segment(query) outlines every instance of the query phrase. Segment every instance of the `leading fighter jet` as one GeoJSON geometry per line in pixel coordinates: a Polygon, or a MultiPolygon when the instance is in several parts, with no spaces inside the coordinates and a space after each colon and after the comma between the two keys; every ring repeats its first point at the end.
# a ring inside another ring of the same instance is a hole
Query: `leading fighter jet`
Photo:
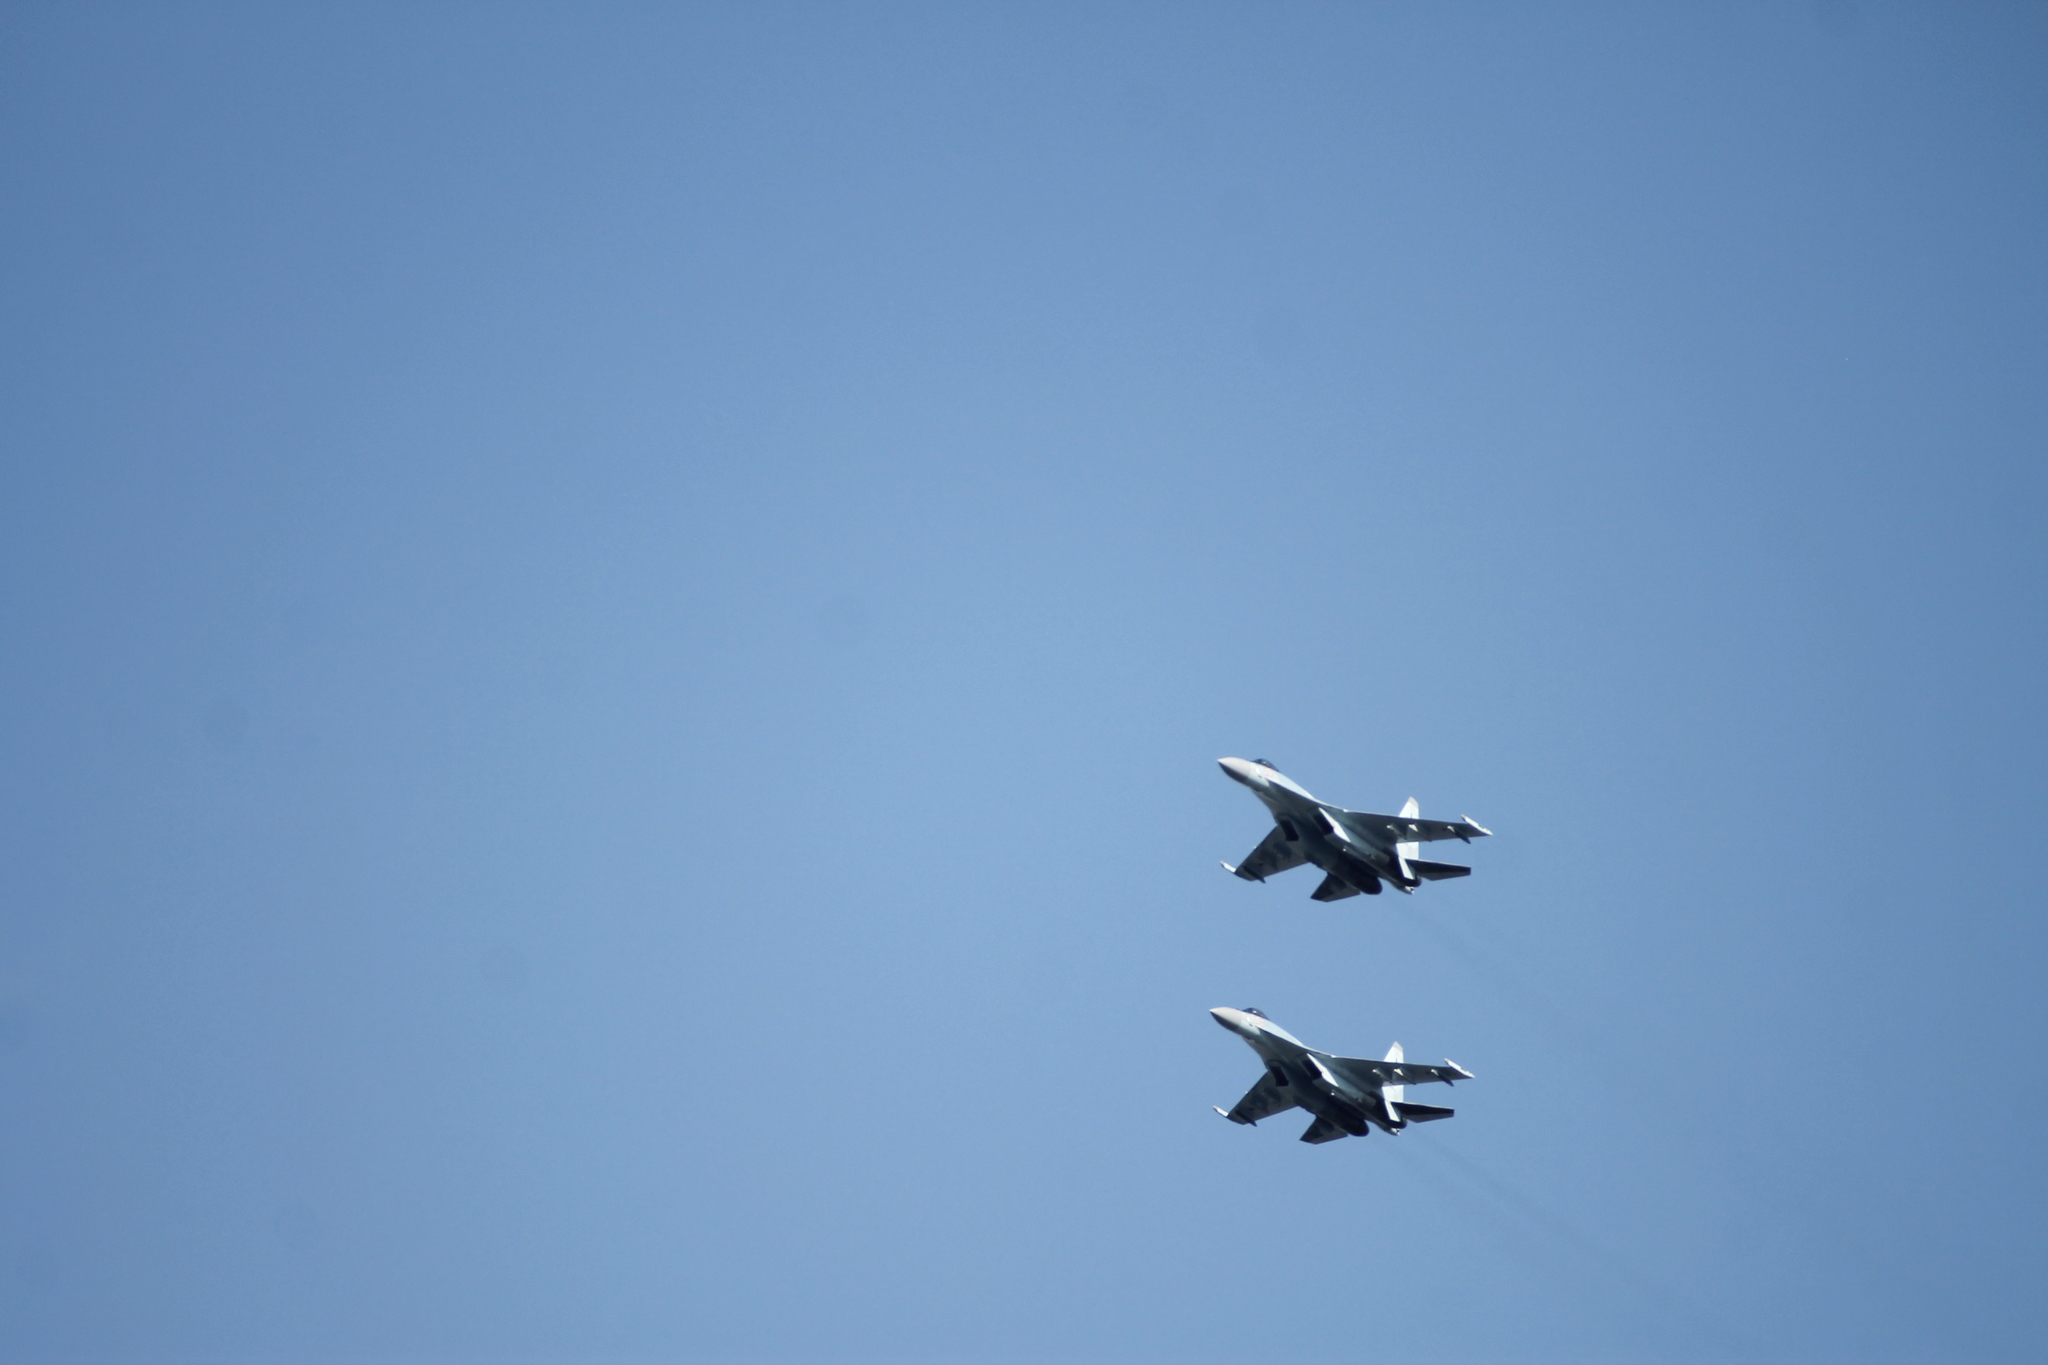
{"type": "Polygon", "coordinates": [[[1417,856],[1421,842],[1456,838],[1465,842],[1491,834],[1464,817],[1456,823],[1420,819],[1418,803],[1411,797],[1396,816],[1349,811],[1319,801],[1264,760],[1219,759],[1226,774],[1251,789],[1273,814],[1276,826],[1239,866],[1222,865],[1240,878],[1256,881],[1310,862],[1327,874],[1311,896],[1317,901],[1332,901],[1358,894],[1380,894],[1382,880],[1409,894],[1423,881],[1468,876],[1470,867],[1422,860],[1417,856]]]}
{"type": "Polygon", "coordinates": [[[1405,1084],[1472,1079],[1471,1074],[1447,1059],[1442,1067],[1406,1065],[1401,1044],[1395,1043],[1383,1062],[1340,1057],[1310,1049],[1266,1018],[1260,1010],[1219,1007],[1210,1012],[1217,1023],[1242,1037],[1266,1064],[1267,1072],[1230,1111],[1215,1111],[1236,1123],[1249,1125],[1298,1106],[1309,1111],[1315,1119],[1299,1140],[1313,1144],[1369,1134],[1373,1125],[1395,1136],[1409,1124],[1452,1117],[1453,1109],[1405,1102],[1405,1084]]]}

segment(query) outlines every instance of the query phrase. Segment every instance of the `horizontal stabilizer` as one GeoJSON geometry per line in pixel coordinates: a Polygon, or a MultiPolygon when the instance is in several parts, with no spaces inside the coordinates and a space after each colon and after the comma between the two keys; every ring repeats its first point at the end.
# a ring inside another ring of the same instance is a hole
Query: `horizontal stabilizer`
{"type": "Polygon", "coordinates": [[[1404,1102],[1399,1102],[1393,1106],[1398,1116],[1406,1122],[1424,1122],[1447,1118],[1454,1115],[1455,1109],[1404,1102]]]}
{"type": "Polygon", "coordinates": [[[1319,1117],[1302,1135],[1300,1139],[1304,1143],[1318,1144],[1336,1140],[1347,1136],[1345,1130],[1327,1118],[1319,1117]]]}
{"type": "Polygon", "coordinates": [[[1334,875],[1327,875],[1312,894],[1312,900],[1326,902],[1338,900],[1359,894],[1356,888],[1334,875]]]}
{"type": "Polygon", "coordinates": [[[1407,865],[1412,874],[1424,880],[1437,880],[1467,876],[1471,871],[1470,867],[1410,858],[1407,865]]]}

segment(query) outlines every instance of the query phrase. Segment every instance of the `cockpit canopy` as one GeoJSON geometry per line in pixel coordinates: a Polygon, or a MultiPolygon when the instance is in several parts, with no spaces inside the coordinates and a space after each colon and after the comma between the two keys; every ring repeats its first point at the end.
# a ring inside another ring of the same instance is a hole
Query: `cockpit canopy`
{"type": "Polygon", "coordinates": [[[1251,761],[1256,765],[1277,770],[1276,766],[1272,761],[1262,758],[1256,758],[1251,761]]]}
{"type": "Polygon", "coordinates": [[[1261,1010],[1255,1007],[1246,1007],[1240,1012],[1264,1019],[1268,1017],[1261,1010]]]}

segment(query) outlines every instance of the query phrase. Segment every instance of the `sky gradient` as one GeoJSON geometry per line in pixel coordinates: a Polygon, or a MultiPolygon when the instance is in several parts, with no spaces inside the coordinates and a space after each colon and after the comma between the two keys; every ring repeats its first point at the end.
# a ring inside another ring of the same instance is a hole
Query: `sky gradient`
{"type": "Polygon", "coordinates": [[[2038,1358],[2044,1323],[2044,606],[2048,606],[2048,8],[1969,4],[25,5],[0,8],[0,642],[0,1358],[12,1362],[2020,1361],[2038,1358]],[[1223,874],[1268,828],[1220,756],[1262,757],[1335,804],[1479,820],[1471,879],[1320,906],[1306,869],[1251,886],[1223,874]],[[1259,1074],[1213,1006],[1257,1006],[1316,1048],[1466,1065],[1449,1123],[1309,1148],[1293,1115],[1246,1130],[1217,1119],[1259,1074]]]}

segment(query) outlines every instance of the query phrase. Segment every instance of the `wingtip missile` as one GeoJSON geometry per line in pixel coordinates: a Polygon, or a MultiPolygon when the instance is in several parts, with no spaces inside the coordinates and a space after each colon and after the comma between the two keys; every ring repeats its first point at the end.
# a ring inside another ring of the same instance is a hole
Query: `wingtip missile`
{"type": "Polygon", "coordinates": [[[1219,865],[1223,867],[1225,871],[1234,875],[1237,869],[1226,861],[1219,860],[1219,865]]]}
{"type": "MultiPolygon", "coordinates": [[[[1460,815],[1461,822],[1469,827],[1478,835],[1484,837],[1491,837],[1492,831],[1478,825],[1467,816],[1460,815]]],[[[1463,841],[1469,844],[1470,836],[1460,836],[1463,841]]]]}
{"type": "MultiPolygon", "coordinates": [[[[1446,1066],[1456,1072],[1459,1079],[1474,1079],[1473,1074],[1466,1070],[1447,1057],[1444,1060],[1446,1066]]],[[[1452,1083],[1447,1080],[1446,1084],[1452,1083]]]]}

